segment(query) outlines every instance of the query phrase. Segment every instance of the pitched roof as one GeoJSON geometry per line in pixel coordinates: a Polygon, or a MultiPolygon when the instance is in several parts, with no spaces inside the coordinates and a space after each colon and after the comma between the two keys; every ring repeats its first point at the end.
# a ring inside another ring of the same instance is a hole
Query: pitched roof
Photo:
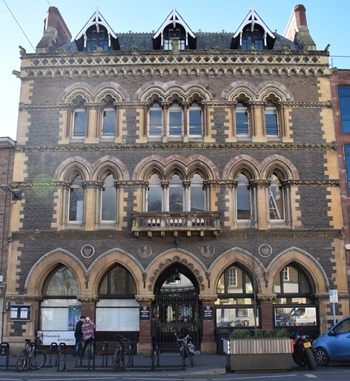
{"type": "Polygon", "coordinates": [[[174,8],[156,32],[153,37],[154,39],[158,37],[160,33],[164,30],[165,27],[171,24],[175,27],[175,23],[182,25],[187,33],[192,37],[195,38],[196,36],[181,16],[176,10],[175,8],[174,8]]]}

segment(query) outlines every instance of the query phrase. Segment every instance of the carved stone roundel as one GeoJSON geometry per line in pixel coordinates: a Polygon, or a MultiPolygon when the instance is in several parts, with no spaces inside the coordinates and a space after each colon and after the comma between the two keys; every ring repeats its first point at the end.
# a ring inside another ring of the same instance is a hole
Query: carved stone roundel
{"type": "Polygon", "coordinates": [[[270,256],[272,253],[272,249],[270,245],[266,244],[262,244],[258,249],[258,251],[259,255],[265,258],[270,256]]]}
{"type": "Polygon", "coordinates": [[[81,255],[85,258],[90,258],[95,254],[95,250],[93,246],[89,244],[85,244],[81,249],[81,255]]]}
{"type": "Polygon", "coordinates": [[[200,250],[201,254],[203,257],[208,258],[213,256],[215,251],[214,247],[210,245],[203,245],[200,250]]]}
{"type": "Polygon", "coordinates": [[[149,258],[151,256],[152,252],[152,250],[150,246],[147,245],[143,245],[139,247],[138,251],[138,255],[142,258],[149,258]]]}

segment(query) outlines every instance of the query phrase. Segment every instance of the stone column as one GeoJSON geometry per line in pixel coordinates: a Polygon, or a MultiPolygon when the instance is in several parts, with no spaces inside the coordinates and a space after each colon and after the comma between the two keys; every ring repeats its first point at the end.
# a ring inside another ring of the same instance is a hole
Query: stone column
{"type": "Polygon", "coordinates": [[[152,341],[151,326],[152,311],[151,307],[154,300],[154,295],[135,295],[135,299],[140,305],[140,328],[137,353],[142,354],[149,355],[152,341]]]}
{"type": "Polygon", "coordinates": [[[261,328],[268,331],[273,329],[274,316],[273,315],[273,302],[276,298],[276,294],[258,294],[257,297],[260,303],[260,322],[261,328]]]}
{"type": "Polygon", "coordinates": [[[216,353],[215,329],[214,307],[214,303],[217,298],[217,295],[200,295],[199,297],[202,303],[202,307],[203,311],[207,308],[212,311],[212,317],[210,317],[210,312],[208,317],[203,316],[202,325],[203,323],[203,330],[201,346],[201,353],[216,353]]]}

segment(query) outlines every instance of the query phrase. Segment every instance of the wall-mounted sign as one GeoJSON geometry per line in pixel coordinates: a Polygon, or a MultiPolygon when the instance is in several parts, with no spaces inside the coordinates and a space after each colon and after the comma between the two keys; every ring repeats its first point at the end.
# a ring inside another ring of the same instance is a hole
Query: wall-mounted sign
{"type": "Polygon", "coordinates": [[[63,343],[67,345],[75,345],[75,342],[74,331],[38,331],[38,336],[42,342],[43,345],[50,345],[53,343],[57,343],[59,346],[62,342],[63,343]]]}
{"type": "Polygon", "coordinates": [[[140,308],[140,319],[143,320],[149,320],[150,318],[150,308],[148,306],[144,306],[140,308]]]}
{"type": "Polygon", "coordinates": [[[203,309],[203,319],[213,319],[213,307],[209,306],[205,306],[203,309]]]}

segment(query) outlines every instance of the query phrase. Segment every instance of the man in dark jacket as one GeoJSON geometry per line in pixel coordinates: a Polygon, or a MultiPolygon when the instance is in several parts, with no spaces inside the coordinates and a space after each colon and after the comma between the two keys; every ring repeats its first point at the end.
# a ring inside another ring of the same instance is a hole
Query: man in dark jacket
{"type": "Polygon", "coordinates": [[[73,355],[76,356],[80,355],[80,354],[82,347],[82,338],[83,340],[82,326],[84,323],[86,318],[84,317],[86,316],[81,316],[76,326],[75,331],[75,341],[76,339],[74,351],[73,355]]]}

